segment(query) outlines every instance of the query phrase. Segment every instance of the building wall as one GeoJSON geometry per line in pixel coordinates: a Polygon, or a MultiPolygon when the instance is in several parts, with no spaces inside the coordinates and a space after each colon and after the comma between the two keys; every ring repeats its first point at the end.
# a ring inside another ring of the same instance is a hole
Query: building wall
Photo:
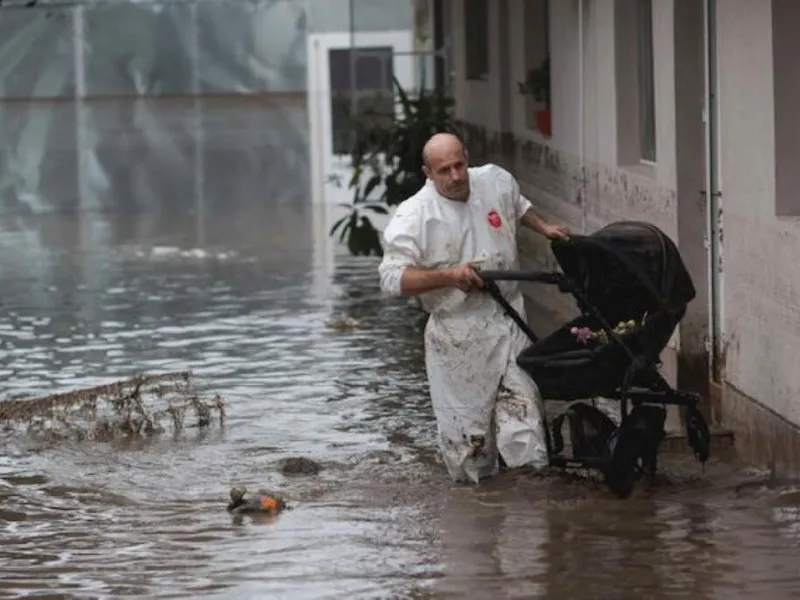
{"type": "MultiPolygon", "coordinates": [[[[708,288],[705,118],[708,114],[705,94],[704,3],[691,0],[658,0],[652,3],[657,156],[654,164],[634,164],[628,151],[638,115],[630,94],[630,8],[637,0],[594,0],[583,3],[583,28],[579,16],[580,0],[551,1],[550,40],[553,109],[552,136],[549,140],[528,126],[526,99],[516,92],[516,82],[524,77],[530,22],[524,15],[525,0],[490,1],[491,72],[486,82],[464,82],[463,0],[450,0],[454,27],[457,116],[462,122],[473,161],[491,160],[511,169],[544,217],[567,224],[575,231],[588,232],[617,219],[646,220],[659,226],[677,242],[699,292],[672,345],[675,371],[680,363],[683,385],[708,390],[708,288]],[[510,64],[505,80],[497,65],[510,64]],[[497,85],[513,89],[504,98],[497,85]]],[[[724,223],[721,310],[724,330],[722,401],[711,417],[734,430],[743,455],[788,473],[800,474],[800,438],[794,425],[800,423],[800,377],[793,345],[800,332],[800,224],[800,195],[795,196],[800,180],[800,121],[793,116],[800,97],[800,81],[792,77],[798,48],[792,25],[800,16],[800,4],[793,0],[726,0],[717,2],[718,70],[718,154],[709,157],[718,167],[724,223]]],[[[569,300],[549,288],[527,288],[531,323],[561,320],[572,311],[569,300]]],[[[520,241],[526,266],[549,268],[551,259],[543,240],[526,233],[520,241]]]]}
{"type": "MultiPolygon", "coordinates": [[[[782,120],[781,103],[797,84],[796,67],[779,74],[773,72],[773,60],[788,52],[797,54],[796,32],[780,31],[774,39],[772,5],[769,0],[727,0],[718,3],[720,152],[720,171],[724,220],[724,274],[727,390],[723,417],[748,435],[767,438],[763,448],[772,462],[789,452],[800,458],[796,444],[786,444],[786,435],[777,435],[769,413],[776,413],[793,424],[800,423],[800,371],[797,367],[796,340],[800,334],[800,228],[796,216],[777,217],[779,203],[790,204],[797,190],[786,190],[783,197],[776,195],[776,166],[789,163],[796,172],[798,155],[785,152],[776,156],[776,143],[781,132],[796,138],[800,132],[794,118],[782,120]],[[747,399],[756,399],[766,410],[748,407],[747,399]]],[[[786,23],[787,18],[798,19],[797,4],[775,1],[775,23],[786,23]],[[793,15],[781,11],[795,9],[793,15]]]]}
{"type": "MultiPolygon", "coordinates": [[[[490,44],[490,71],[485,81],[468,81],[464,79],[465,63],[464,0],[451,0],[455,47],[454,56],[456,115],[465,125],[473,161],[493,160],[509,168],[519,179],[522,189],[546,218],[566,224],[575,232],[589,232],[618,219],[639,219],[655,223],[674,239],[677,235],[677,220],[673,32],[673,0],[654,2],[654,53],[658,160],[652,165],[618,163],[618,123],[626,124],[628,115],[618,116],[616,87],[630,82],[616,82],[615,0],[596,0],[584,3],[582,50],[578,0],[550,2],[550,47],[552,82],[552,135],[549,140],[528,126],[530,103],[517,90],[517,82],[525,78],[527,28],[531,21],[524,18],[526,0],[502,0],[490,3],[489,26],[493,40],[490,44]],[[500,66],[504,63],[511,66],[504,80],[500,66]],[[503,104],[502,86],[511,90],[503,104]]],[[[529,288],[531,321],[545,323],[563,320],[575,310],[571,299],[552,289],[541,287],[529,288]]],[[[544,240],[534,234],[524,234],[521,241],[522,260],[527,266],[548,268],[550,257],[544,240]]],[[[676,337],[665,355],[670,372],[674,372],[676,337]]]]}

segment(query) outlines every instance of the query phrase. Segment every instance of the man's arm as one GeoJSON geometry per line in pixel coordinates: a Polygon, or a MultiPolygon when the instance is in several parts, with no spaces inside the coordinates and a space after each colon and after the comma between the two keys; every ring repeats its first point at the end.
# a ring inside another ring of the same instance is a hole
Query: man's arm
{"type": "Polygon", "coordinates": [[[520,222],[522,225],[540,234],[544,235],[547,230],[548,223],[535,212],[533,208],[528,208],[522,216],[520,222]]]}
{"type": "Polygon", "coordinates": [[[421,242],[424,238],[419,217],[413,205],[401,206],[383,232],[384,254],[379,269],[380,283],[383,293],[395,296],[412,296],[447,287],[458,287],[465,291],[477,287],[482,287],[483,282],[473,268],[469,265],[440,268],[429,268],[421,267],[423,253],[421,247],[421,242]]]}
{"type": "Polygon", "coordinates": [[[406,266],[403,270],[400,282],[400,290],[402,295],[416,295],[446,287],[458,287],[464,291],[477,287],[483,287],[483,282],[471,265],[458,265],[460,266],[437,269],[427,269],[410,266],[406,266]]]}
{"type": "Polygon", "coordinates": [[[525,209],[519,221],[523,226],[536,232],[551,240],[566,239],[569,237],[569,230],[563,226],[552,224],[547,221],[535,212],[530,202],[520,195],[524,202],[525,209]]]}
{"type": "Polygon", "coordinates": [[[443,288],[457,287],[466,292],[471,289],[483,287],[483,281],[478,275],[472,265],[460,265],[453,267],[431,268],[421,267],[423,253],[421,246],[423,237],[419,216],[414,210],[414,206],[405,205],[397,211],[383,232],[384,245],[383,256],[378,271],[380,275],[381,289],[384,293],[394,296],[415,296],[443,288]]]}
{"type": "Polygon", "coordinates": [[[404,296],[411,296],[421,294],[452,285],[452,274],[451,269],[429,269],[411,266],[405,266],[402,270],[402,274],[400,280],[400,293],[404,296]]]}
{"type": "Polygon", "coordinates": [[[511,190],[514,206],[514,211],[521,225],[538,233],[551,240],[560,239],[566,239],[569,235],[569,230],[562,226],[551,224],[535,212],[532,203],[521,192],[518,181],[507,171],[502,171],[511,190]]]}

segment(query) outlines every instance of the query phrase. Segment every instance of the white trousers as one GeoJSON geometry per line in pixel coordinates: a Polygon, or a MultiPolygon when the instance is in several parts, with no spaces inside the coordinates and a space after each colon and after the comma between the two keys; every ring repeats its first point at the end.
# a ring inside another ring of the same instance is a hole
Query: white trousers
{"type": "Polygon", "coordinates": [[[510,468],[528,465],[538,468],[546,466],[548,461],[543,418],[543,402],[534,381],[516,364],[516,357],[530,341],[517,325],[505,317],[487,320],[476,315],[445,319],[430,318],[426,330],[426,366],[433,409],[437,422],[439,446],[445,466],[453,480],[476,482],[497,472],[499,455],[510,468]]]}

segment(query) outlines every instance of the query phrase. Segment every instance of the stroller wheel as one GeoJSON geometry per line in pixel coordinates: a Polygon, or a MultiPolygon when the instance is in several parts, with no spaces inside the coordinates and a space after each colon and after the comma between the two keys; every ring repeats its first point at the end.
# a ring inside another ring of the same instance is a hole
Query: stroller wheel
{"type": "Polygon", "coordinates": [[[625,428],[618,428],[609,439],[608,451],[609,463],[605,470],[605,481],[610,490],[622,499],[630,496],[636,483],[652,471],[654,467],[649,460],[645,436],[639,431],[625,428]]]}
{"type": "Polygon", "coordinates": [[[685,425],[688,442],[699,462],[704,463],[708,460],[710,453],[710,432],[707,423],[695,405],[689,405],[685,412],[685,425]]]}

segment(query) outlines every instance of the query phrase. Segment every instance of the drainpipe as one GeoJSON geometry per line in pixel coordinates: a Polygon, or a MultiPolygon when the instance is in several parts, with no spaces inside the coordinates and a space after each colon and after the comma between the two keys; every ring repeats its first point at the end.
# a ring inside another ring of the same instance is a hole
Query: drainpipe
{"type": "Polygon", "coordinates": [[[584,57],[584,0],[578,0],[578,25],[579,73],[578,92],[580,116],[579,119],[579,151],[580,187],[579,191],[581,199],[582,229],[582,233],[587,233],[588,210],[586,198],[585,155],[585,118],[584,85],[585,72],[584,57]]]}
{"type": "Polygon", "coordinates": [[[716,0],[705,0],[704,7],[705,29],[704,27],[706,86],[705,111],[704,115],[706,144],[706,173],[705,184],[706,220],[708,285],[710,328],[709,335],[710,373],[712,381],[720,383],[723,374],[724,366],[721,362],[723,329],[722,328],[721,278],[720,273],[721,263],[720,259],[721,247],[720,239],[721,217],[721,205],[717,177],[717,67],[716,0]]]}
{"type": "Polygon", "coordinates": [[[355,13],[354,0],[349,0],[348,5],[349,27],[349,34],[350,48],[348,57],[349,59],[349,70],[350,120],[355,119],[356,109],[357,105],[355,97],[356,79],[355,75],[356,65],[356,60],[355,51],[356,47],[355,36],[355,26],[354,21],[355,13]]]}
{"type": "Polygon", "coordinates": [[[81,209],[85,208],[88,201],[86,158],[85,154],[88,150],[89,145],[86,139],[86,123],[85,112],[83,104],[86,98],[86,74],[84,41],[85,37],[84,7],[79,5],[75,7],[73,14],[73,68],[75,80],[74,93],[75,116],[77,125],[76,145],[77,169],[77,179],[79,194],[78,202],[81,209]]]}

